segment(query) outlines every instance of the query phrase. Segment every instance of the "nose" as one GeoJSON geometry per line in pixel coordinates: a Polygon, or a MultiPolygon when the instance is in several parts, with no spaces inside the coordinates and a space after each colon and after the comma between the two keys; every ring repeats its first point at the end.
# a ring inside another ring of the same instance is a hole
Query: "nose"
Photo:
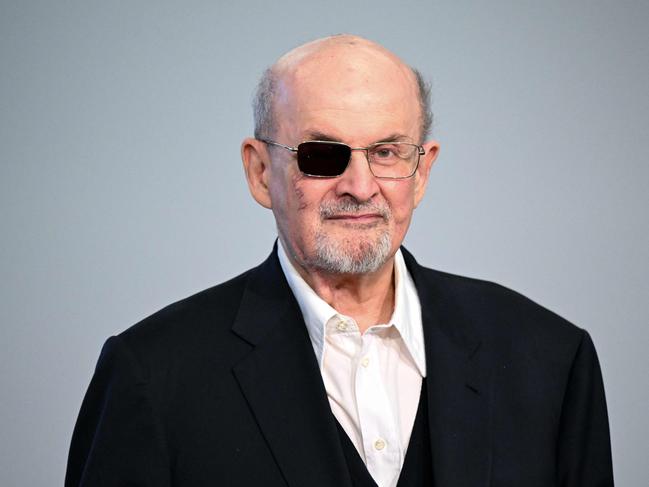
{"type": "Polygon", "coordinates": [[[379,188],[377,181],[370,170],[366,152],[362,150],[353,150],[350,161],[345,171],[338,179],[336,187],[336,193],[338,197],[349,196],[360,202],[368,201],[378,194],[379,188]]]}

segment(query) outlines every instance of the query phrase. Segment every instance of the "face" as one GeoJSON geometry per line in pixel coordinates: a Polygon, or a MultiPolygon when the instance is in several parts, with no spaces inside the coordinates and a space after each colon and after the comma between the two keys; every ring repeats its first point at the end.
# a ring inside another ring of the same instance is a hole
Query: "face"
{"type": "MultiPolygon", "coordinates": [[[[435,142],[425,145],[426,155],[421,157],[419,169],[412,178],[401,180],[383,180],[375,178],[370,171],[364,151],[354,151],[346,171],[338,178],[316,178],[305,176],[298,169],[295,154],[282,148],[265,147],[271,162],[266,176],[271,207],[276,220],[280,236],[290,256],[305,270],[358,274],[376,271],[389,261],[403,241],[414,209],[423,195],[429,169],[437,150],[435,142]]],[[[370,47],[357,47],[352,52],[331,50],[319,53],[290,70],[282,77],[275,103],[277,126],[274,140],[293,147],[306,140],[332,140],[346,143],[352,147],[365,147],[376,142],[391,140],[419,143],[420,117],[416,86],[410,70],[397,61],[370,47]]]]}

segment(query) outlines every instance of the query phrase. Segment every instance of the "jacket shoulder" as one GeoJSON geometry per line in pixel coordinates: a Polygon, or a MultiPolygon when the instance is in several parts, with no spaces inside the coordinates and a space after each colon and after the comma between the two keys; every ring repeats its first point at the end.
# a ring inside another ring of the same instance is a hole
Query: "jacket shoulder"
{"type": "Polygon", "coordinates": [[[445,317],[474,330],[481,340],[496,349],[508,348],[512,353],[530,353],[564,360],[574,355],[587,332],[557,314],[516,291],[494,282],[452,274],[416,265],[414,271],[422,285],[418,287],[423,307],[425,301],[434,308],[439,306],[446,311],[445,317]]]}
{"type": "Polygon", "coordinates": [[[143,363],[158,363],[186,359],[191,355],[197,358],[200,354],[218,353],[219,346],[227,350],[228,342],[232,335],[230,329],[238,311],[240,300],[250,276],[256,268],[247,271],[225,282],[201,291],[167,306],[138,322],[118,335],[119,340],[143,363]]]}

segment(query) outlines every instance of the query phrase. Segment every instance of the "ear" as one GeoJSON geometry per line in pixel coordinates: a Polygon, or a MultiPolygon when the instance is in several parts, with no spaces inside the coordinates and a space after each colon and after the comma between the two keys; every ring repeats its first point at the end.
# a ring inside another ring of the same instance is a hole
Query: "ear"
{"type": "Polygon", "coordinates": [[[254,138],[247,138],[242,142],[241,149],[241,155],[249,190],[254,199],[262,206],[269,209],[272,208],[271,199],[268,184],[270,176],[270,161],[266,144],[254,138]]]}
{"type": "Polygon", "coordinates": [[[424,143],[422,146],[425,152],[420,158],[418,169],[414,176],[415,180],[415,206],[416,208],[424,196],[427,185],[429,175],[431,168],[437,157],[439,150],[439,143],[435,140],[424,143]]]}

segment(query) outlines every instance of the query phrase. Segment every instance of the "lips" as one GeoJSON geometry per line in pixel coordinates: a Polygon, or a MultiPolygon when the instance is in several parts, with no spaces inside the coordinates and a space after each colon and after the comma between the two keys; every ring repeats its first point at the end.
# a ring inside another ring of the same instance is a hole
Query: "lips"
{"type": "Polygon", "coordinates": [[[363,222],[366,221],[371,221],[379,219],[384,219],[383,215],[374,213],[370,214],[344,214],[328,216],[327,219],[332,220],[342,220],[363,222]]]}

